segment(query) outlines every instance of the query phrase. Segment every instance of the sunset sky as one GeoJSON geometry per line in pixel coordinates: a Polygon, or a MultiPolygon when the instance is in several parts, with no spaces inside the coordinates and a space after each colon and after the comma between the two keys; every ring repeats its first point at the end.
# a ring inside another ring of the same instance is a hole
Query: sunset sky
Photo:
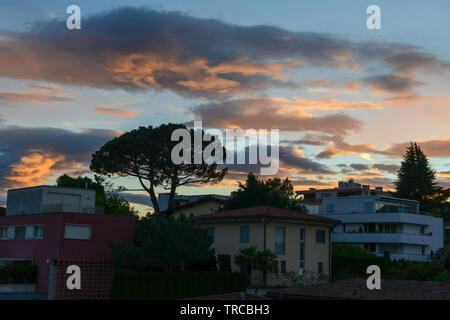
{"type": "MultiPolygon", "coordinates": [[[[251,0],[195,1],[105,1],[32,1],[2,0],[0,6],[0,198],[4,202],[8,188],[53,184],[60,174],[89,175],[90,155],[110,139],[134,128],[171,122],[189,123],[193,120],[202,120],[205,127],[223,129],[227,128],[280,129],[280,177],[289,177],[297,189],[333,186],[340,180],[352,178],[361,183],[392,188],[405,148],[410,141],[417,141],[430,160],[442,187],[450,186],[450,1],[298,1],[251,0]],[[81,7],[81,30],[67,30],[66,25],[66,8],[73,3],[81,7]],[[368,30],[366,9],[371,3],[381,7],[381,30],[368,30]]],[[[229,194],[250,168],[236,166],[220,185],[182,187],[177,193],[191,194],[208,193],[229,194]]],[[[150,201],[144,193],[129,193],[128,199],[140,208],[150,201]]],[[[138,183],[132,179],[113,179],[116,184],[138,189],[138,183]]]]}

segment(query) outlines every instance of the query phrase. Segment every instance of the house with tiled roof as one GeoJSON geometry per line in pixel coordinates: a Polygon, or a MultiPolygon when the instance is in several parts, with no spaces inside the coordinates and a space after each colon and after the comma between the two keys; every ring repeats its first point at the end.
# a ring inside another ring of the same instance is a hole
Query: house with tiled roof
{"type": "MultiPolygon", "coordinates": [[[[296,211],[266,206],[253,207],[205,214],[196,216],[200,223],[207,228],[210,235],[213,240],[213,246],[217,255],[226,255],[230,256],[232,271],[246,271],[235,264],[234,259],[240,249],[255,246],[260,250],[269,249],[277,255],[278,268],[280,273],[294,272],[302,276],[308,272],[326,278],[331,274],[331,230],[341,221],[316,215],[312,215],[296,211]]],[[[253,271],[251,275],[253,284],[262,283],[262,273],[253,271]]]]}

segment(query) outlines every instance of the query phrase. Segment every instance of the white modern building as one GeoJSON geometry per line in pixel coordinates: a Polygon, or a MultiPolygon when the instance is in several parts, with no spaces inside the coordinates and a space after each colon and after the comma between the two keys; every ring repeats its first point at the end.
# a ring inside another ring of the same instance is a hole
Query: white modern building
{"type": "Polygon", "coordinates": [[[88,213],[92,214],[96,213],[95,202],[95,190],[78,188],[61,187],[51,186],[38,186],[26,188],[8,190],[7,201],[6,216],[47,213],[57,212],[62,213],[88,213]]]}
{"type": "MultiPolygon", "coordinates": [[[[369,186],[362,186],[366,190],[357,195],[344,194],[338,197],[339,186],[331,197],[321,197],[320,202],[316,202],[315,211],[319,211],[319,215],[335,219],[341,220],[342,224],[333,229],[332,239],[333,243],[349,243],[359,245],[379,255],[389,252],[391,259],[403,259],[422,261],[428,260],[432,251],[435,252],[443,246],[444,232],[443,219],[421,212],[417,201],[395,198],[391,196],[384,195],[380,192],[371,192],[369,186]]],[[[380,191],[379,187],[374,191],[380,191]]]]}

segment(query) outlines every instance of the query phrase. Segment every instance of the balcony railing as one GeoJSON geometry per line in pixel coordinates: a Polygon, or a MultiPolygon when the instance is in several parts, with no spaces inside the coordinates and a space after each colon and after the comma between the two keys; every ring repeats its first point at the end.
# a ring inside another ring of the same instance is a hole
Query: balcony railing
{"type": "Polygon", "coordinates": [[[408,244],[427,245],[431,245],[432,241],[432,237],[420,234],[398,233],[332,233],[332,240],[336,242],[363,243],[401,243],[408,244]]]}

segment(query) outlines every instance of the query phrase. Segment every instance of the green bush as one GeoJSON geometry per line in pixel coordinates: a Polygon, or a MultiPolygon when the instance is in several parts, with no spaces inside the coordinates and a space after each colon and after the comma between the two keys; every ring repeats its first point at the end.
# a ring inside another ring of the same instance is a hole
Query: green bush
{"type": "Polygon", "coordinates": [[[339,280],[344,279],[348,279],[358,277],[366,278],[368,275],[366,272],[368,266],[373,265],[379,266],[381,271],[381,277],[384,279],[409,280],[424,281],[441,281],[450,280],[450,272],[441,267],[434,266],[428,262],[411,261],[403,259],[391,261],[387,257],[371,256],[346,256],[333,254],[332,259],[332,267],[333,279],[339,280]]]}
{"type": "Polygon", "coordinates": [[[231,259],[230,255],[219,255],[217,256],[219,267],[219,271],[225,271],[230,272],[231,270],[231,259]]]}
{"type": "Polygon", "coordinates": [[[32,264],[20,263],[12,263],[0,268],[0,284],[35,284],[37,280],[38,273],[38,269],[36,265],[32,264]]]}
{"type": "Polygon", "coordinates": [[[332,245],[332,251],[333,255],[345,256],[362,257],[368,257],[366,256],[374,257],[377,255],[373,253],[360,246],[346,243],[337,243],[332,245]]]}
{"type": "Polygon", "coordinates": [[[357,277],[367,277],[367,267],[371,265],[377,265],[380,267],[383,279],[387,275],[387,271],[390,270],[391,265],[391,261],[385,257],[371,256],[349,256],[333,254],[332,257],[332,269],[333,279],[347,279],[357,277]]]}
{"type": "Polygon", "coordinates": [[[176,299],[194,297],[216,294],[245,291],[247,287],[247,274],[235,272],[166,272],[119,270],[115,272],[112,285],[111,299],[116,300],[163,299],[176,299]]]}

